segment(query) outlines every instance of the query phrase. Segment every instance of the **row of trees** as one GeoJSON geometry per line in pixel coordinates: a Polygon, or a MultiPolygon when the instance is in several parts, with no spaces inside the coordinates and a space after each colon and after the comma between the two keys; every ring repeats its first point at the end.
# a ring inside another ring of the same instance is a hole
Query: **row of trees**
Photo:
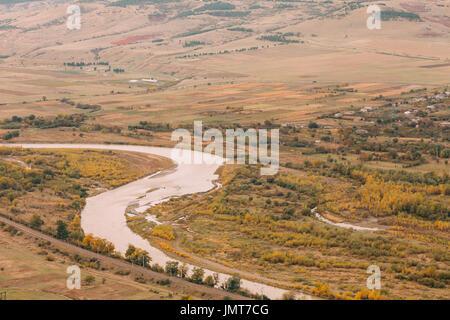
{"type": "Polygon", "coordinates": [[[95,65],[103,65],[108,66],[109,64],[109,62],[86,62],[80,61],[82,62],[66,62],[65,61],[64,66],[79,67],[95,65]]]}
{"type": "MultiPolygon", "coordinates": [[[[219,275],[214,273],[205,277],[205,272],[203,268],[194,267],[190,276],[188,278],[188,268],[185,264],[181,265],[176,261],[168,261],[164,269],[157,265],[150,266],[152,260],[147,251],[136,247],[130,244],[125,254],[125,258],[132,263],[151,269],[158,272],[164,272],[171,276],[183,278],[191,282],[198,284],[203,284],[212,287],[219,285],[219,275]]],[[[95,237],[91,234],[85,236],[81,226],[81,219],[77,214],[69,226],[59,219],[57,223],[56,238],[63,240],[71,240],[95,252],[107,255],[112,255],[116,252],[113,244],[105,239],[95,237]]],[[[236,292],[240,290],[241,280],[238,275],[234,275],[222,284],[221,288],[227,291],[236,292]]],[[[39,215],[33,215],[30,221],[30,225],[35,229],[39,229],[45,224],[39,215]]]]}
{"type": "MultiPolygon", "coordinates": [[[[152,259],[145,250],[136,247],[130,244],[125,254],[125,258],[132,263],[151,269],[157,272],[164,272],[170,276],[182,278],[197,284],[203,284],[212,287],[219,285],[219,273],[214,273],[205,277],[205,273],[204,269],[198,267],[194,267],[190,276],[188,274],[189,269],[186,264],[181,264],[177,261],[168,261],[165,266],[165,268],[163,268],[157,264],[149,265],[152,259]]],[[[241,278],[237,275],[233,275],[222,284],[221,288],[227,291],[236,292],[240,290],[241,284],[241,278]]]]}
{"type": "Polygon", "coordinates": [[[8,132],[2,135],[2,139],[7,140],[9,140],[19,136],[20,134],[20,132],[18,131],[12,131],[8,132]]]}

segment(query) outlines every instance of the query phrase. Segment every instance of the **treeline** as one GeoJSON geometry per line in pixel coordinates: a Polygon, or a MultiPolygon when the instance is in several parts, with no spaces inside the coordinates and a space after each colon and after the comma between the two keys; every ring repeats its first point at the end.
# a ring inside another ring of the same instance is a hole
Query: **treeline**
{"type": "Polygon", "coordinates": [[[213,16],[222,17],[244,17],[250,14],[250,11],[213,11],[206,13],[213,16]]]}
{"type": "Polygon", "coordinates": [[[209,3],[202,6],[193,10],[182,12],[177,15],[178,18],[181,18],[199,14],[206,14],[219,17],[243,17],[248,15],[251,11],[232,11],[237,7],[234,5],[229,3],[218,1],[217,2],[209,3]]]}
{"type": "MultiPolygon", "coordinates": [[[[433,173],[427,173],[423,174],[398,171],[369,170],[361,166],[339,163],[333,164],[318,160],[316,161],[305,161],[302,168],[306,170],[315,172],[328,177],[344,177],[349,178],[362,184],[349,206],[353,208],[358,208],[366,210],[373,215],[378,216],[398,216],[402,214],[406,214],[427,220],[441,220],[445,221],[449,219],[449,209],[439,196],[444,197],[450,195],[449,175],[446,173],[440,176],[433,173]]],[[[286,167],[298,167],[288,163],[286,167]]]]}
{"type": "MultiPolygon", "coordinates": [[[[127,167],[127,161],[115,156],[114,152],[104,151],[80,150],[65,150],[39,151],[28,149],[2,147],[0,151],[0,157],[10,158],[10,161],[0,160],[0,213],[5,214],[9,212],[15,215],[29,216],[35,212],[42,216],[47,224],[48,232],[54,232],[51,225],[54,221],[55,217],[59,217],[63,220],[69,219],[80,212],[85,205],[85,199],[88,195],[88,189],[94,185],[108,188],[119,186],[134,180],[143,174],[141,172],[127,167]],[[48,196],[50,200],[28,207],[27,202],[41,198],[42,194],[48,196]]],[[[33,217],[31,223],[40,227],[44,224],[33,217]]],[[[85,235],[79,235],[76,239],[82,241],[85,235]]],[[[60,232],[59,237],[65,239],[64,232],[60,232]]],[[[61,224],[60,229],[64,229],[61,224]]]]}
{"type": "Polygon", "coordinates": [[[211,52],[197,53],[190,55],[190,54],[182,56],[178,56],[175,58],[179,59],[196,57],[205,56],[221,55],[226,54],[236,53],[250,51],[257,50],[260,48],[256,46],[255,47],[245,48],[231,50],[227,50],[215,52],[211,52]]]}
{"type": "MultiPolygon", "coordinates": [[[[366,270],[370,261],[389,265],[415,259],[419,261],[425,253],[433,262],[444,257],[434,258],[421,243],[395,238],[385,234],[356,232],[322,223],[312,216],[311,208],[318,207],[319,212],[332,213],[324,207],[329,203],[349,198],[357,205],[360,200],[355,196],[354,185],[358,185],[358,181],[348,183],[351,187],[347,190],[347,183],[335,183],[312,172],[306,174],[280,173],[274,176],[261,176],[257,167],[245,166],[238,168],[223,168],[220,174],[223,188],[203,197],[192,197],[192,201],[181,199],[154,208],[151,213],[160,213],[166,220],[175,213],[180,215],[196,211],[196,223],[190,226],[196,232],[202,232],[202,226],[209,225],[208,232],[203,232],[200,238],[183,237],[180,245],[188,251],[200,256],[212,256],[218,261],[230,264],[235,267],[241,263],[248,266],[247,261],[260,266],[261,270],[286,272],[295,267],[304,267],[319,273],[325,274],[331,270],[341,270],[342,274],[357,274],[366,270]],[[340,188],[345,191],[339,193],[340,188]],[[308,249],[305,254],[304,248],[308,249]]],[[[333,297],[326,288],[310,291],[313,279],[301,279],[298,287],[318,295],[333,297]]],[[[358,293],[354,292],[350,298],[368,299],[370,295],[366,292],[358,293]]],[[[420,272],[425,263],[418,262],[414,269],[420,272]]],[[[359,210],[353,216],[362,215],[363,210],[359,210]]],[[[354,171],[355,179],[363,178],[354,171]]],[[[440,189],[433,186],[430,191],[440,189]]],[[[440,274],[444,270],[437,270],[436,274],[440,274]]],[[[435,222],[425,221],[434,226],[435,222]]],[[[317,274],[316,279],[322,277],[317,274]]],[[[442,275],[435,278],[440,279],[442,275]]]]}
{"type": "Polygon", "coordinates": [[[190,11],[186,11],[177,15],[178,18],[182,18],[194,15],[202,14],[206,14],[219,17],[242,17],[246,16],[250,14],[250,11],[210,11],[204,12],[190,11]]]}
{"type": "MultiPolygon", "coordinates": [[[[64,66],[75,67],[79,67],[81,70],[83,67],[90,66],[94,66],[94,70],[97,70],[97,66],[101,65],[109,67],[104,71],[107,72],[111,71],[111,66],[109,62],[66,62],[65,61],[64,66]]],[[[124,73],[125,71],[124,69],[120,68],[114,68],[112,71],[116,73],[124,73]]],[[[154,42],[161,42],[164,40],[160,39],[158,39],[153,41],[154,42]]]]}
{"type": "Polygon", "coordinates": [[[215,2],[203,5],[203,6],[196,9],[194,11],[198,12],[212,10],[233,10],[236,8],[235,5],[229,3],[218,1],[219,2],[215,2]]]}
{"type": "Polygon", "coordinates": [[[173,131],[173,129],[170,124],[153,123],[145,121],[141,121],[138,125],[131,126],[133,125],[128,126],[128,130],[133,131],[138,130],[138,129],[151,131],[158,132],[169,132],[173,131]]]}
{"type": "Polygon", "coordinates": [[[414,13],[401,11],[387,10],[385,11],[381,11],[381,19],[384,21],[395,20],[400,18],[401,19],[406,19],[412,21],[421,21],[420,16],[414,13]]]}
{"type": "Polygon", "coordinates": [[[76,106],[76,108],[86,110],[92,110],[92,112],[101,110],[103,108],[99,105],[89,104],[77,103],[77,104],[71,100],[67,98],[63,98],[59,101],[62,103],[68,104],[72,106],[76,106]]]}
{"type": "Polygon", "coordinates": [[[233,27],[235,28],[229,28],[226,30],[231,31],[236,31],[245,32],[249,32],[249,33],[254,31],[253,29],[249,28],[237,27],[233,27]]]}
{"type": "Polygon", "coordinates": [[[39,0],[1,0],[0,3],[0,4],[4,4],[4,5],[20,3],[28,2],[41,1],[39,0]]]}
{"type": "Polygon", "coordinates": [[[34,115],[32,115],[25,117],[14,116],[10,119],[3,120],[0,124],[0,128],[11,128],[13,124],[17,130],[23,127],[32,127],[36,128],[45,129],[61,127],[79,127],[87,118],[87,116],[83,114],[73,114],[71,115],[59,115],[53,118],[45,118],[41,116],[37,117],[34,115]]]}
{"type": "Polygon", "coordinates": [[[183,45],[183,47],[191,47],[196,46],[205,45],[205,42],[201,41],[191,41],[189,42],[185,42],[183,45]]]}
{"type": "Polygon", "coordinates": [[[76,108],[87,110],[98,111],[102,109],[100,105],[84,104],[78,103],[76,106],[76,108]]]}
{"type": "Polygon", "coordinates": [[[151,21],[160,21],[166,17],[166,15],[164,14],[159,13],[155,13],[153,14],[148,14],[148,19],[151,21]]]}
{"type": "Polygon", "coordinates": [[[258,38],[258,40],[269,41],[274,42],[285,43],[289,44],[290,43],[300,43],[300,41],[298,40],[287,39],[285,34],[278,34],[274,35],[264,35],[258,38]]]}
{"type": "Polygon", "coordinates": [[[64,62],[64,66],[79,67],[89,66],[96,65],[100,65],[109,66],[109,62],[64,62]]]}
{"type": "MultiPolygon", "coordinates": [[[[281,133],[280,139],[283,145],[292,147],[305,148],[302,152],[305,154],[331,154],[342,155],[348,153],[355,154],[362,161],[384,161],[402,163],[403,168],[406,168],[433,161],[440,162],[439,158],[444,159],[448,159],[450,154],[450,150],[445,144],[445,139],[448,128],[443,128],[433,124],[428,127],[422,127],[421,121],[419,130],[414,123],[414,128],[403,125],[394,124],[393,127],[385,126],[383,121],[379,118],[373,117],[374,121],[377,125],[368,124],[358,128],[356,126],[343,128],[339,128],[334,135],[331,130],[324,130],[315,122],[308,123],[308,132],[313,139],[300,134],[306,130],[286,126],[280,129],[281,133]],[[418,136],[422,133],[426,136],[428,131],[434,137],[442,136],[444,142],[440,143],[437,138],[432,142],[421,139],[401,139],[401,137],[412,138],[418,136]],[[374,141],[371,138],[379,136],[387,136],[393,138],[374,141]],[[332,142],[334,146],[324,143],[317,143],[316,138],[321,142],[332,142]],[[409,134],[409,130],[413,131],[411,137],[409,134]]],[[[443,161],[447,163],[448,160],[443,161]]]]}
{"type": "Polygon", "coordinates": [[[2,139],[5,140],[9,140],[19,136],[20,134],[20,132],[18,131],[12,131],[8,132],[2,135],[2,139]]]}
{"type": "Polygon", "coordinates": [[[108,6],[127,7],[128,5],[132,5],[151,4],[159,4],[166,3],[177,2],[180,0],[120,0],[108,4],[108,6]]]}
{"type": "MultiPolygon", "coordinates": [[[[156,263],[152,265],[150,263],[152,260],[147,251],[137,248],[130,244],[125,254],[125,259],[130,262],[143,267],[148,268],[155,272],[162,273],[166,273],[168,276],[181,278],[193,283],[204,285],[211,287],[219,287],[226,291],[240,294],[244,296],[248,296],[257,299],[268,299],[265,296],[257,294],[250,294],[248,291],[241,289],[241,279],[239,275],[235,274],[229,277],[225,282],[220,285],[219,282],[219,273],[214,273],[205,277],[205,269],[198,267],[193,267],[190,276],[188,275],[189,271],[189,267],[185,264],[181,264],[177,261],[168,261],[164,267],[156,263]]],[[[169,285],[171,282],[169,278],[165,280],[160,280],[157,284],[164,285],[169,285]]],[[[145,283],[145,279],[141,278],[139,282],[145,283]]]]}
{"type": "MultiPolygon", "coordinates": [[[[60,195],[70,198],[83,198],[87,196],[87,190],[83,188],[78,184],[73,181],[67,181],[65,180],[76,179],[78,175],[75,173],[76,169],[67,161],[59,163],[60,159],[55,158],[52,162],[36,155],[35,156],[34,161],[30,160],[30,164],[41,166],[45,163],[44,169],[27,169],[1,161],[0,164],[0,171],[2,174],[0,178],[0,198],[6,197],[10,200],[14,199],[18,196],[23,196],[23,191],[32,191],[36,186],[44,187],[59,186],[54,190],[61,190],[60,195]],[[62,179],[55,179],[60,176],[62,179]]],[[[33,152],[19,149],[7,148],[0,148],[0,155],[12,156],[21,154],[28,155],[33,155],[33,152]]],[[[79,208],[79,205],[74,202],[71,204],[75,208],[79,208]]]]}
{"type": "Polygon", "coordinates": [[[18,29],[18,27],[11,25],[0,25],[0,30],[5,30],[18,29]]]}
{"type": "Polygon", "coordinates": [[[302,169],[330,177],[348,177],[362,183],[366,183],[366,176],[370,174],[376,177],[381,178],[385,181],[406,182],[413,184],[422,184],[432,186],[437,186],[450,183],[450,176],[446,173],[439,175],[432,172],[423,173],[417,172],[413,172],[402,170],[394,170],[368,169],[361,164],[357,165],[347,163],[322,161],[323,160],[317,160],[313,161],[305,160],[302,164],[289,162],[282,164],[288,168],[302,169]]]}
{"type": "Polygon", "coordinates": [[[444,195],[442,196],[450,195],[450,186],[441,185],[436,189],[432,187],[420,186],[390,181],[386,182],[382,179],[378,179],[369,175],[364,186],[358,192],[360,200],[359,206],[368,210],[372,215],[379,216],[399,215],[404,213],[428,220],[448,220],[449,216],[449,209],[442,203],[431,198],[432,194],[444,195]]]}

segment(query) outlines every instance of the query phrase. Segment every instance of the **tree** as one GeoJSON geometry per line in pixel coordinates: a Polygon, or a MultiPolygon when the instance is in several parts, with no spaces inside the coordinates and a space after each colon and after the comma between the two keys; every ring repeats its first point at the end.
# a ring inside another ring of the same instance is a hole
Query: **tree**
{"type": "Polygon", "coordinates": [[[294,215],[295,211],[295,209],[293,208],[284,208],[282,217],[284,218],[282,219],[289,219],[294,215]]]}
{"type": "Polygon", "coordinates": [[[296,300],[296,295],[294,291],[289,291],[284,293],[283,292],[282,299],[283,300],[296,300]]]}
{"type": "Polygon", "coordinates": [[[168,274],[172,276],[177,276],[178,272],[178,268],[179,262],[175,261],[169,261],[166,263],[165,272],[168,274]]]}
{"type": "Polygon", "coordinates": [[[89,286],[90,285],[94,283],[96,279],[95,278],[95,277],[91,275],[87,275],[89,276],[86,276],[84,280],[85,284],[89,286]]]}
{"type": "Polygon", "coordinates": [[[236,274],[231,277],[223,284],[222,288],[227,291],[231,292],[235,292],[239,290],[241,285],[241,280],[239,276],[239,275],[236,274]]]}
{"type": "Polygon", "coordinates": [[[311,214],[311,209],[307,208],[303,208],[301,211],[301,214],[304,216],[310,216],[311,214]]]}
{"type": "Polygon", "coordinates": [[[150,256],[148,256],[148,252],[142,249],[134,247],[134,246],[130,244],[125,254],[126,259],[136,264],[137,264],[141,265],[145,267],[149,267],[150,265],[149,264],[152,260],[150,256]]]}
{"type": "Polygon", "coordinates": [[[450,149],[445,149],[441,150],[439,157],[440,156],[442,158],[450,158],[450,149]]]}
{"type": "Polygon", "coordinates": [[[215,286],[215,282],[213,276],[211,275],[207,276],[205,279],[205,281],[204,281],[207,286],[213,287],[215,286]]]}
{"type": "Polygon", "coordinates": [[[133,245],[129,244],[129,246],[125,254],[125,257],[128,259],[130,259],[131,255],[132,256],[136,249],[133,245]]]}
{"type": "Polygon", "coordinates": [[[105,239],[98,238],[93,236],[92,234],[88,234],[88,235],[84,237],[82,241],[82,245],[96,252],[106,254],[111,256],[114,252],[115,248],[114,244],[113,244],[105,239]]]}
{"type": "Polygon", "coordinates": [[[185,278],[188,272],[188,268],[186,264],[184,262],[183,265],[179,266],[179,275],[181,278],[185,278]]]}
{"type": "Polygon", "coordinates": [[[190,280],[195,283],[201,284],[203,283],[204,271],[202,268],[199,268],[195,267],[191,276],[190,280]]]}
{"type": "Polygon", "coordinates": [[[81,227],[81,219],[79,215],[76,215],[73,220],[70,224],[69,226],[70,234],[70,238],[77,241],[83,241],[83,240],[85,236],[83,231],[81,227]]]}
{"type": "Polygon", "coordinates": [[[57,223],[57,233],[56,237],[59,239],[65,240],[67,239],[69,235],[69,231],[67,229],[67,224],[60,220],[58,220],[57,223]]]}
{"type": "Polygon", "coordinates": [[[36,215],[33,215],[30,221],[30,224],[32,228],[36,229],[40,229],[44,222],[40,217],[41,216],[34,214],[36,215]]]}
{"type": "MultiPolygon", "coordinates": [[[[78,196],[77,198],[73,199],[71,206],[76,210],[78,211],[82,209],[85,205],[86,204],[84,199],[80,199],[78,196]]],[[[69,173],[71,174],[69,176],[76,178],[78,178],[82,175],[76,170],[75,170],[69,173]]]]}
{"type": "Polygon", "coordinates": [[[312,129],[319,128],[318,124],[314,122],[310,122],[308,125],[308,128],[312,129]]]}
{"type": "Polygon", "coordinates": [[[217,285],[219,282],[219,274],[217,273],[213,273],[213,277],[215,285],[217,285]]]}

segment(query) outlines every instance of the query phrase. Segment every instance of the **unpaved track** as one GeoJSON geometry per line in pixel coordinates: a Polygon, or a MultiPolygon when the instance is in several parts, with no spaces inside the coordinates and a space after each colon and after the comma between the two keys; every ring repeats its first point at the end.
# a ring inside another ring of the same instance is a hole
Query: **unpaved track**
{"type": "Polygon", "coordinates": [[[189,282],[176,277],[167,276],[142,267],[137,266],[122,260],[117,259],[105,256],[76,246],[61,240],[56,239],[50,236],[3,217],[0,217],[0,221],[17,229],[40,239],[48,241],[54,245],[67,249],[86,257],[95,258],[106,263],[119,267],[124,268],[136,273],[137,272],[152,277],[157,280],[163,280],[170,279],[171,282],[181,286],[201,291],[217,296],[229,297],[236,300],[249,300],[249,298],[243,296],[218,289],[192,283],[189,282]]]}
{"type": "Polygon", "coordinates": [[[316,207],[311,210],[311,211],[315,216],[318,220],[331,225],[346,229],[350,229],[358,231],[371,232],[379,231],[379,229],[378,228],[374,228],[358,226],[353,224],[347,223],[341,222],[343,223],[336,223],[331,221],[320,215],[317,211],[317,207],[316,207]]]}

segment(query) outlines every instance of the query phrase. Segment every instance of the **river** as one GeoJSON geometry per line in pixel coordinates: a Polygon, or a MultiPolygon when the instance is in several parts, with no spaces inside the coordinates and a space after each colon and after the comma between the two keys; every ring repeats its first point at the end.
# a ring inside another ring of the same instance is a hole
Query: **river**
{"type": "MultiPolygon", "coordinates": [[[[153,262],[165,267],[166,261],[176,261],[162,251],[150,245],[148,241],[130,230],[127,226],[125,212],[127,207],[131,204],[137,204],[137,211],[144,211],[145,209],[174,197],[208,191],[215,187],[214,181],[219,177],[214,173],[224,160],[209,154],[188,151],[191,155],[206,157],[202,164],[190,164],[184,163],[177,157],[173,155],[173,149],[156,147],[128,145],[69,144],[0,144],[2,146],[44,149],[92,149],[126,151],[138,152],[163,156],[171,159],[177,164],[176,168],[168,171],[154,174],[86,199],[86,205],[81,214],[81,224],[85,234],[92,234],[97,237],[103,238],[113,243],[117,251],[124,254],[130,244],[149,252],[153,262]]],[[[263,294],[271,299],[280,299],[286,290],[258,282],[242,279],[241,287],[253,293],[263,294]]],[[[219,282],[222,283],[229,278],[229,274],[219,273],[219,282]]],[[[310,296],[298,293],[296,297],[310,300],[310,296]]],[[[205,276],[212,274],[211,270],[205,269],[205,276]]],[[[191,272],[193,265],[188,265],[191,272]]]]}

